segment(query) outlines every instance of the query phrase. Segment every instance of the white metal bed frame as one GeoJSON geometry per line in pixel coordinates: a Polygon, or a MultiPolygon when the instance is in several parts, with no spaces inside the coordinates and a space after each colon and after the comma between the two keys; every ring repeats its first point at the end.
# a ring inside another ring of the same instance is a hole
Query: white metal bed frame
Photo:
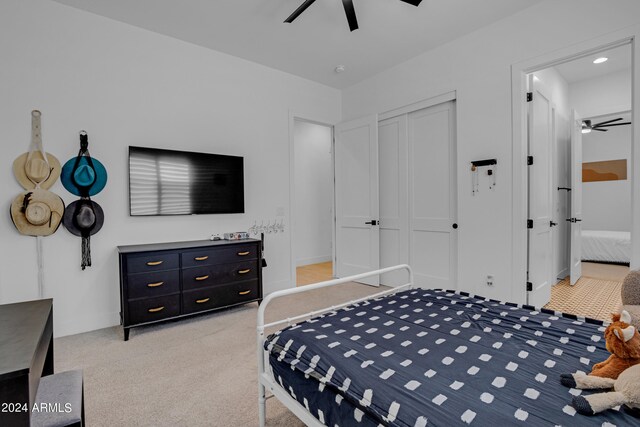
{"type": "Polygon", "coordinates": [[[259,427],[264,427],[266,420],[266,399],[275,396],[302,421],[309,427],[320,427],[324,425],[302,405],[296,400],[276,381],[271,370],[264,369],[268,366],[268,353],[263,347],[265,340],[265,329],[285,324],[290,325],[295,322],[337,310],[344,307],[370,299],[392,294],[405,290],[413,288],[413,273],[409,265],[404,264],[346,277],[274,292],[266,296],[258,308],[257,325],[258,386],[259,427]],[[286,296],[355,281],[365,278],[399,270],[406,270],[408,274],[408,283],[358,299],[311,312],[265,324],[265,311],[269,303],[275,299],[286,296]],[[266,395],[266,388],[273,394],[268,397],[266,395]]]}

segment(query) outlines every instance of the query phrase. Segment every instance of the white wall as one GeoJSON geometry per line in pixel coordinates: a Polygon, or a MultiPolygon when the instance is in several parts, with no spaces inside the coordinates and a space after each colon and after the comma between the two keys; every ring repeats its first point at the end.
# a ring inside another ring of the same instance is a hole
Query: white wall
{"type": "Polygon", "coordinates": [[[293,233],[296,264],[298,266],[330,261],[332,256],[332,236],[333,176],[331,147],[332,147],[332,127],[296,120],[294,126],[294,134],[295,206],[293,224],[293,233]]]}
{"type": "Polygon", "coordinates": [[[607,132],[593,132],[582,135],[583,147],[583,162],[623,159],[627,159],[627,180],[588,182],[583,183],[583,229],[590,230],[631,231],[631,182],[630,178],[631,138],[631,126],[621,126],[617,127],[610,127],[607,132]]]}
{"type": "Polygon", "coordinates": [[[576,82],[570,85],[569,92],[571,107],[577,111],[581,117],[586,118],[631,110],[631,69],[623,70],[596,78],[576,82]]]}
{"type": "Polygon", "coordinates": [[[459,243],[459,288],[491,297],[521,301],[524,283],[512,283],[512,269],[514,249],[512,245],[512,168],[511,77],[511,65],[636,24],[640,21],[640,2],[633,0],[616,0],[604,2],[596,0],[550,0],[409,60],[343,91],[343,117],[347,119],[394,109],[453,90],[457,91],[457,107],[459,243]],[[498,158],[497,185],[495,191],[472,197],[469,164],[473,159],[498,158]],[[485,282],[487,274],[494,274],[494,286],[488,286],[485,282]]]}
{"type": "Polygon", "coordinates": [[[553,164],[553,171],[552,191],[554,196],[553,205],[553,221],[558,224],[553,230],[554,253],[553,257],[554,273],[557,278],[563,278],[568,274],[569,260],[569,228],[566,221],[568,217],[569,203],[570,197],[566,190],[558,191],[557,187],[570,187],[570,140],[569,127],[571,112],[569,101],[569,84],[555,68],[551,67],[534,73],[549,90],[554,110],[554,149],[552,158],[553,164]]]}
{"type": "MultiPolygon", "coordinates": [[[[44,147],[64,162],[78,153],[78,130],[85,129],[89,133],[90,153],[107,166],[109,177],[106,189],[94,198],[105,210],[105,225],[91,240],[93,266],[82,272],[80,268],[80,240],[61,227],[56,234],[44,239],[45,267],[45,296],[54,298],[55,333],[59,336],[119,324],[118,245],[203,239],[215,232],[246,230],[255,220],[275,218],[278,213],[289,212],[289,111],[304,112],[305,117],[327,123],[339,122],[341,92],[288,74],[46,0],[3,0],[0,4],[0,159],[0,200],[4,214],[0,219],[0,304],[37,298],[36,239],[18,234],[8,214],[10,202],[22,191],[11,171],[12,160],[27,150],[30,139],[30,111],[35,108],[42,110],[44,147]],[[128,217],[127,146],[138,145],[245,156],[245,214],[168,217],[128,217]]],[[[269,266],[264,270],[265,292],[291,286],[290,219],[284,216],[287,233],[267,236],[266,251],[269,266]]],[[[52,189],[68,203],[76,199],[57,182],[52,189]]]]}

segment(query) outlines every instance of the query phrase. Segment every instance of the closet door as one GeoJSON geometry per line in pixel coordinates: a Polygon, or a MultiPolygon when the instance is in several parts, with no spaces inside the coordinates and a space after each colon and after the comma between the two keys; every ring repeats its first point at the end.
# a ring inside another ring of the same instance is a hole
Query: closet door
{"type": "MultiPolygon", "coordinates": [[[[408,169],[407,114],[380,121],[378,127],[379,154],[380,224],[380,268],[409,263],[408,226],[408,169]]],[[[405,271],[398,271],[381,276],[380,283],[389,286],[398,286],[407,282],[405,271]]]]}
{"type": "Polygon", "coordinates": [[[410,264],[413,268],[416,285],[429,288],[456,289],[457,255],[457,215],[456,172],[455,103],[451,101],[408,114],[409,226],[409,242],[410,264]]]}
{"type": "MultiPolygon", "coordinates": [[[[378,122],[376,114],[362,118],[340,123],[335,128],[335,185],[336,219],[336,276],[343,277],[368,272],[379,268],[379,225],[378,136],[378,122]]],[[[379,277],[374,275],[360,282],[374,286],[379,286],[379,277]]]]}

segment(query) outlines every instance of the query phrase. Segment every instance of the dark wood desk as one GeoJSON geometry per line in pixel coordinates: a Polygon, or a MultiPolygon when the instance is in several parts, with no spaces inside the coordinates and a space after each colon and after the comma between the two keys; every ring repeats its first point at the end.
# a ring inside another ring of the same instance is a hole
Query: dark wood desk
{"type": "Polygon", "coordinates": [[[29,426],[31,409],[34,403],[39,382],[41,376],[53,374],[53,330],[52,299],[46,299],[20,303],[0,305],[0,426],[29,426]]]}

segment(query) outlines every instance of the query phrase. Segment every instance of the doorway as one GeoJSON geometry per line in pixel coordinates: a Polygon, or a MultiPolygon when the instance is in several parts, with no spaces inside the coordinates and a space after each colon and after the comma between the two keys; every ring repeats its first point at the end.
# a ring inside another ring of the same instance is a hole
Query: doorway
{"type": "Polygon", "coordinates": [[[295,118],[293,129],[293,147],[294,215],[292,223],[293,251],[296,269],[296,285],[298,286],[331,279],[333,275],[333,165],[333,130],[332,126],[295,118]]]}
{"type": "Polygon", "coordinates": [[[620,286],[631,259],[631,226],[632,196],[631,188],[632,136],[632,43],[624,42],[610,48],[595,50],[547,68],[537,70],[527,75],[529,108],[527,116],[529,161],[528,200],[528,229],[528,303],[574,314],[606,320],[620,302],[620,286]],[[545,240],[538,239],[537,235],[545,235],[545,240]],[[539,218],[546,220],[538,223],[539,218]]]}

